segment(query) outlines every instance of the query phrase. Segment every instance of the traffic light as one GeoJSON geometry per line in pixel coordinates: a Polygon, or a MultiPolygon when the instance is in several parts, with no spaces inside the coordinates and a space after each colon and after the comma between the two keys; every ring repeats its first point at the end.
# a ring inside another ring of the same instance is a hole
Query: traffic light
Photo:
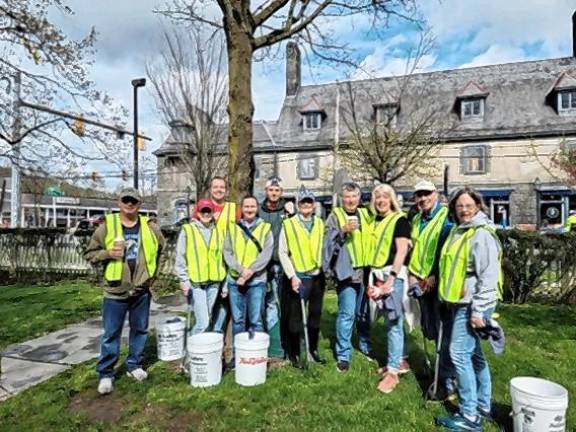
{"type": "Polygon", "coordinates": [[[75,119],[71,129],[73,133],[82,138],[85,134],[85,123],[82,114],[78,114],[78,118],[75,119]]]}
{"type": "Polygon", "coordinates": [[[143,133],[139,131],[137,141],[137,146],[139,151],[144,151],[145,149],[145,141],[143,137],[142,138],[143,133]]]}
{"type": "Polygon", "coordinates": [[[122,169],[122,179],[123,181],[127,181],[128,179],[128,173],[126,169],[122,169]]]}
{"type": "Polygon", "coordinates": [[[98,180],[98,173],[95,171],[93,171],[91,175],[91,178],[93,182],[97,182],[98,180]]]}

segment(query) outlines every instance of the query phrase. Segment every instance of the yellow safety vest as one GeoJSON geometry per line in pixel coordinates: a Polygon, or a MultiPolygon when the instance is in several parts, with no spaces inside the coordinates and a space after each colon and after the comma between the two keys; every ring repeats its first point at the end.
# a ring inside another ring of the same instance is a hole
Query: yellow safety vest
{"type": "Polygon", "coordinates": [[[410,273],[422,279],[427,278],[431,273],[437,251],[439,240],[446,220],[448,215],[448,209],[443,206],[421,232],[420,227],[422,215],[419,213],[415,216],[412,225],[411,237],[413,246],[409,267],[410,273]]]}
{"type": "Polygon", "coordinates": [[[223,209],[218,218],[216,224],[218,229],[219,229],[223,236],[225,236],[228,228],[230,225],[236,222],[236,203],[232,202],[226,202],[223,209]]]}
{"type": "MultiPolygon", "coordinates": [[[[149,277],[154,277],[157,267],[158,243],[157,239],[148,224],[148,217],[140,216],[140,241],[145,258],[146,266],[149,277]]],[[[115,238],[120,238],[124,239],[123,235],[123,231],[120,219],[120,215],[118,213],[114,214],[106,214],[105,219],[106,229],[105,246],[108,251],[113,248],[115,238]]],[[[110,282],[121,281],[124,264],[123,260],[114,260],[109,261],[106,266],[105,273],[105,279],[110,282]]]]}
{"type": "Polygon", "coordinates": [[[396,225],[399,219],[406,215],[402,212],[392,212],[379,222],[374,222],[372,233],[372,244],[370,265],[375,268],[380,268],[384,267],[389,257],[396,225]]]}
{"type": "Polygon", "coordinates": [[[188,273],[190,280],[194,283],[199,284],[209,282],[219,282],[225,279],[226,272],[223,260],[223,251],[224,237],[221,231],[216,227],[213,228],[210,236],[209,244],[206,243],[199,228],[194,224],[186,224],[182,226],[186,236],[186,257],[188,273]]]}
{"type": "MultiPolygon", "coordinates": [[[[345,246],[351,258],[353,268],[365,267],[370,265],[372,217],[368,210],[360,207],[358,210],[360,229],[347,234],[345,242],[345,246]]],[[[341,229],[348,221],[348,216],[343,208],[337,207],[332,210],[336,218],[341,229]]]]}
{"type": "MultiPolygon", "coordinates": [[[[254,263],[259,254],[259,252],[254,242],[246,236],[246,235],[237,223],[229,224],[229,230],[228,235],[230,236],[232,248],[235,257],[237,261],[242,267],[247,268],[254,263]]],[[[264,248],[265,242],[271,230],[271,225],[266,222],[261,222],[252,232],[253,237],[259,242],[261,247],[264,248]]],[[[239,277],[238,273],[232,269],[230,269],[230,274],[234,277],[239,277]]]]}
{"type": "MultiPolygon", "coordinates": [[[[502,254],[502,247],[495,231],[492,227],[484,225],[470,228],[456,240],[452,242],[452,239],[458,227],[453,227],[442,249],[440,261],[440,269],[439,296],[441,300],[450,303],[458,303],[465,293],[465,283],[468,267],[472,238],[478,229],[486,229],[494,238],[500,246],[500,250],[498,258],[501,268],[502,254]]],[[[498,293],[498,299],[502,300],[503,274],[500,267],[497,287],[498,293]]]]}
{"type": "Polygon", "coordinates": [[[312,229],[309,233],[297,216],[283,220],[283,227],[292,263],[296,271],[300,273],[304,273],[316,270],[321,267],[324,232],[324,223],[321,218],[314,216],[312,229]]]}
{"type": "Polygon", "coordinates": [[[566,232],[572,232],[572,226],[575,225],[576,225],[576,215],[571,215],[566,219],[564,227],[566,232]]]}

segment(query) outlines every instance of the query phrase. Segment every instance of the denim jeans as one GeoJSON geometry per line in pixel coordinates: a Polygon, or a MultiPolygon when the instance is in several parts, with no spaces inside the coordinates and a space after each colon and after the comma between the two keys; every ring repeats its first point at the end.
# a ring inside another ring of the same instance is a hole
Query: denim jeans
{"type": "Polygon", "coordinates": [[[370,314],[368,298],[365,293],[363,284],[342,284],[337,287],[338,303],[338,312],[336,322],[336,341],[335,348],[337,360],[350,362],[352,354],[352,332],[355,318],[359,340],[359,349],[363,352],[370,352],[371,348],[370,337],[370,314]]]}
{"type": "MultiPolygon", "coordinates": [[[[387,348],[388,352],[387,359],[387,370],[399,372],[401,360],[406,357],[407,349],[406,351],[407,345],[405,340],[404,323],[404,314],[402,309],[398,311],[398,316],[395,320],[390,320],[385,312],[387,333],[387,348]]],[[[404,287],[404,279],[395,278],[393,289],[396,295],[402,296],[404,287]]]]}
{"type": "Polygon", "coordinates": [[[218,294],[220,283],[210,283],[208,284],[192,284],[192,299],[191,306],[194,313],[196,322],[191,333],[196,334],[204,332],[209,328],[213,308],[218,294]]]}
{"type": "MultiPolygon", "coordinates": [[[[461,413],[470,417],[478,415],[478,407],[489,412],[491,407],[491,380],[489,368],[483,353],[479,337],[470,325],[471,309],[469,305],[456,306],[450,307],[449,331],[450,337],[449,349],[450,357],[454,365],[458,384],[459,400],[459,408],[461,413]]],[[[484,315],[489,319],[492,310],[484,315]]]]}
{"type": "Polygon", "coordinates": [[[266,289],[266,282],[257,282],[242,286],[237,285],[235,280],[228,278],[228,283],[230,302],[233,324],[233,335],[247,331],[260,332],[264,330],[262,314],[262,306],[266,289]]]}
{"type": "Polygon", "coordinates": [[[102,309],[103,333],[101,340],[101,350],[96,368],[100,378],[108,377],[112,378],[114,374],[114,367],[118,361],[120,352],[120,346],[122,330],[126,315],[128,313],[129,327],[129,351],[126,363],[128,371],[142,367],[143,354],[147,338],[148,330],[150,306],[150,292],[131,297],[125,300],[103,299],[102,309]]]}

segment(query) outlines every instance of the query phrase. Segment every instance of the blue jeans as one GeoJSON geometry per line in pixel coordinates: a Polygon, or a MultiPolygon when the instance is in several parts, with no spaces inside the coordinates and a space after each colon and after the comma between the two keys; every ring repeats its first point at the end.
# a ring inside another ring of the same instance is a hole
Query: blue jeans
{"type": "Polygon", "coordinates": [[[220,283],[211,283],[209,284],[197,284],[199,285],[192,284],[192,299],[191,306],[193,309],[196,321],[191,333],[196,334],[204,332],[209,328],[213,308],[218,294],[220,283]]]}
{"type": "Polygon", "coordinates": [[[256,332],[261,332],[264,330],[262,314],[262,308],[266,287],[266,282],[257,282],[242,286],[238,286],[235,280],[228,278],[228,283],[230,302],[233,324],[233,335],[247,331],[256,332]]]}
{"type": "Polygon", "coordinates": [[[338,303],[338,312],[336,322],[336,341],[335,348],[337,360],[350,362],[352,354],[352,343],[351,343],[354,320],[356,319],[356,323],[359,340],[359,349],[363,352],[367,353],[371,351],[370,334],[370,314],[368,298],[365,294],[363,284],[342,284],[337,287],[338,303]]]}
{"type": "Polygon", "coordinates": [[[114,374],[114,367],[119,359],[122,330],[126,315],[128,312],[129,326],[129,351],[126,363],[128,371],[142,367],[143,354],[147,338],[148,330],[150,306],[150,292],[145,293],[123,300],[104,298],[102,306],[102,316],[104,332],[101,339],[101,350],[96,368],[100,378],[112,378],[114,374]]]}
{"type": "MultiPolygon", "coordinates": [[[[387,347],[388,351],[387,360],[387,366],[388,370],[398,372],[400,369],[400,363],[402,359],[406,357],[407,347],[405,342],[404,323],[404,313],[402,309],[398,313],[398,317],[394,320],[390,320],[385,312],[387,333],[387,347]]],[[[396,295],[402,296],[404,287],[404,279],[395,278],[393,289],[396,295]]]]}
{"type": "Polygon", "coordinates": [[[280,300],[282,285],[283,270],[280,264],[272,264],[269,269],[270,274],[270,291],[266,292],[265,299],[265,307],[266,329],[270,329],[278,324],[280,315],[280,300]]]}
{"type": "MultiPolygon", "coordinates": [[[[449,326],[447,330],[450,336],[449,353],[454,366],[458,384],[459,400],[459,408],[461,413],[472,418],[478,414],[478,408],[489,412],[491,407],[491,380],[489,368],[483,353],[479,337],[470,325],[471,308],[468,304],[458,307],[450,306],[449,315],[449,326]]],[[[491,315],[491,311],[485,315],[488,319],[491,315]]]]}

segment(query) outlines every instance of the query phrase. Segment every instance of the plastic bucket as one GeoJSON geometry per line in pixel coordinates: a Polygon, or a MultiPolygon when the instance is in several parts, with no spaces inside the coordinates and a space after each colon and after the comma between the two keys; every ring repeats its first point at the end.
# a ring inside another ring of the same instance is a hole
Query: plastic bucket
{"type": "Polygon", "coordinates": [[[157,344],[157,352],[159,360],[170,361],[181,359],[184,354],[184,342],[185,322],[186,321],[179,317],[169,317],[161,320],[156,324],[157,344]]]}
{"type": "Polygon", "coordinates": [[[190,336],[187,343],[188,359],[188,363],[190,374],[190,384],[194,387],[207,387],[216,385],[220,383],[222,375],[222,364],[223,334],[212,332],[207,332],[190,336]]]}
{"type": "Polygon", "coordinates": [[[516,377],[511,380],[510,385],[514,423],[514,432],[564,432],[566,427],[566,410],[568,406],[568,391],[561,385],[543,379],[530,377],[516,377]]]}
{"type": "Polygon", "coordinates": [[[253,333],[253,337],[251,340],[249,332],[244,332],[236,335],[234,338],[235,356],[235,382],[243,386],[253,386],[265,383],[266,379],[267,365],[267,355],[270,339],[268,334],[260,332],[253,333]]]}

